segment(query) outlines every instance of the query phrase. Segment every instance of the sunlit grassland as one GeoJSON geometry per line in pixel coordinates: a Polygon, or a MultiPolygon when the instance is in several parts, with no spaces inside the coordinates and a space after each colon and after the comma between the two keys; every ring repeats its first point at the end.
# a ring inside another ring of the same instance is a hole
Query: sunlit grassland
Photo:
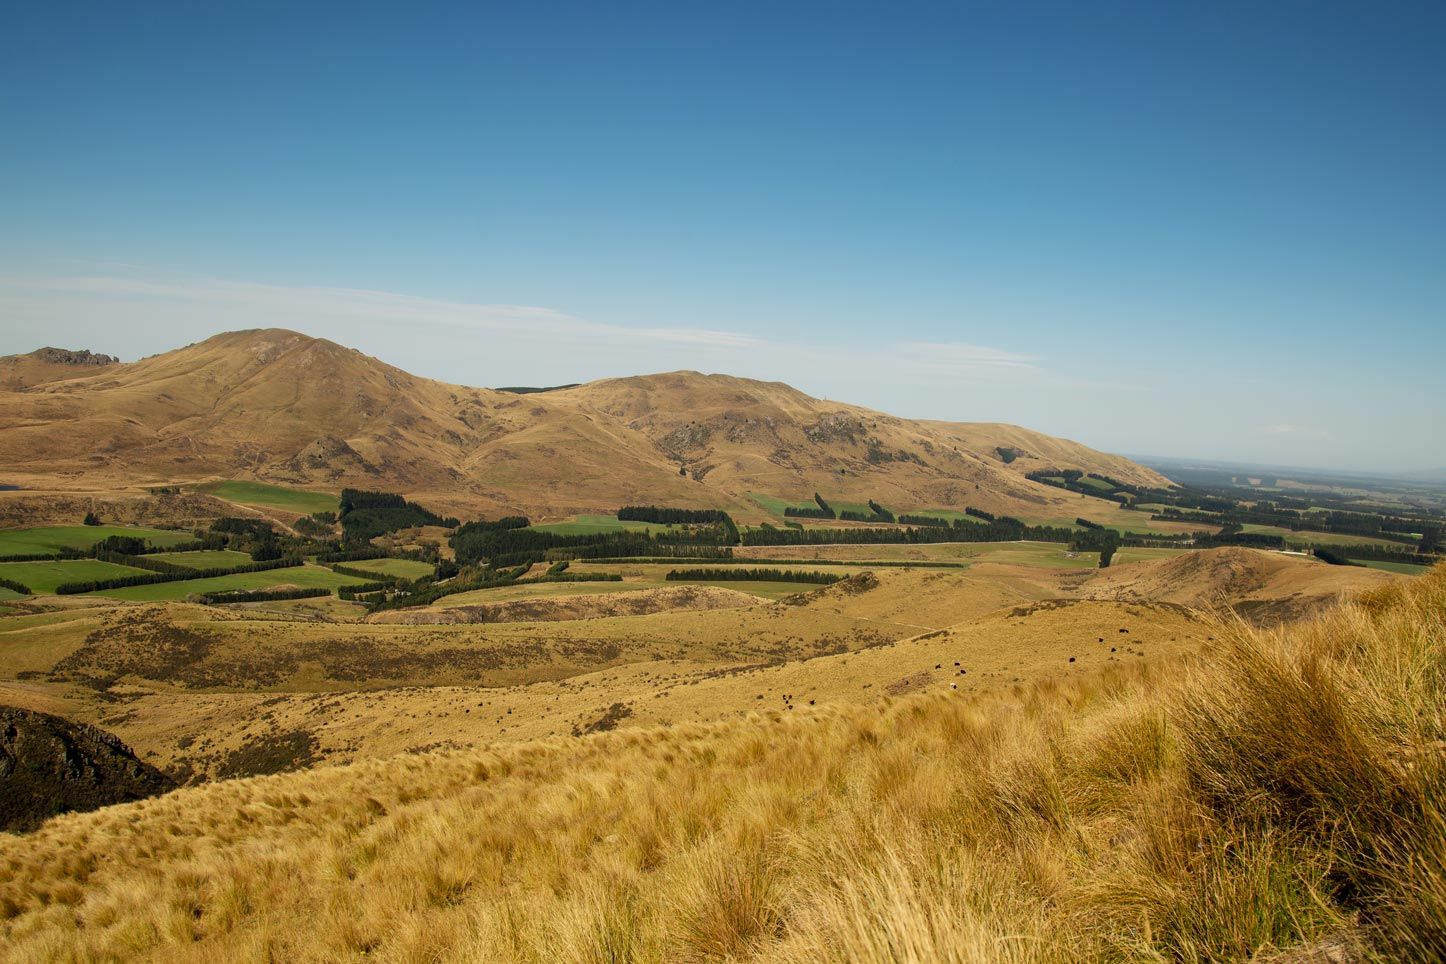
{"type": "Polygon", "coordinates": [[[60,585],[73,582],[82,582],[146,574],[145,570],[91,559],[6,563],[0,562],[0,576],[24,584],[37,593],[51,593],[60,585]]]}
{"type": "Polygon", "coordinates": [[[145,539],[149,544],[165,547],[192,541],[194,537],[192,532],[135,526],[102,525],[98,526],[50,526],[5,530],[0,530],[0,559],[6,556],[53,553],[63,549],[87,549],[110,536],[122,536],[145,539]]]}
{"type": "Polygon", "coordinates": [[[185,552],[155,553],[147,554],[147,558],[154,559],[193,569],[230,568],[249,564],[253,561],[248,554],[239,550],[200,550],[185,552]]]}
{"type": "Polygon", "coordinates": [[[217,577],[157,583],[105,590],[90,594],[131,601],[183,600],[190,596],[209,593],[289,587],[334,589],[340,586],[358,584],[365,581],[354,577],[342,575],[320,566],[306,565],[254,572],[238,573],[217,577]]]}
{"type": "Polygon", "coordinates": [[[411,559],[389,558],[356,560],[344,563],[346,568],[376,573],[381,576],[392,576],[411,580],[431,575],[436,568],[432,565],[411,559]]]}
{"type": "Polygon", "coordinates": [[[214,783],[143,802],[57,818],[33,835],[0,837],[0,952],[14,961],[187,958],[559,961],[1002,962],[1307,960],[1341,944],[1363,944],[1358,960],[1441,960],[1446,946],[1446,721],[1446,568],[1419,580],[1401,581],[1306,623],[1268,632],[1220,621],[1208,651],[1178,662],[1146,663],[969,698],[938,690],[855,705],[784,706],[776,697],[730,721],[630,729],[468,750],[423,753],[274,777],[214,783]]]}
{"type": "Polygon", "coordinates": [[[248,481],[228,480],[199,486],[198,490],[238,504],[278,509],[305,515],[338,509],[339,501],[337,495],[248,481]]]}
{"type": "Polygon", "coordinates": [[[635,521],[620,521],[614,515],[592,514],[583,514],[564,521],[538,524],[531,527],[537,530],[550,532],[560,535],[582,535],[624,531],[665,531],[670,527],[663,524],[635,521]]]}

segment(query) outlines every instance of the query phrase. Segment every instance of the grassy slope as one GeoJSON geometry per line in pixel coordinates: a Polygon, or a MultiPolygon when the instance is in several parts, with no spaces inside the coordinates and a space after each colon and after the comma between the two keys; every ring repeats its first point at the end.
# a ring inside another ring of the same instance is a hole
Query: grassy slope
{"type": "Polygon", "coordinates": [[[144,574],[145,570],[96,560],[87,559],[44,562],[0,563],[0,576],[21,582],[37,593],[52,593],[60,584],[144,574]]]}
{"type": "Polygon", "coordinates": [[[1377,560],[1353,560],[1366,567],[1404,575],[1419,575],[1427,571],[1429,567],[1407,563],[1401,563],[1377,560]]]}
{"type": "Polygon", "coordinates": [[[0,531],[0,558],[9,555],[27,555],[51,553],[63,548],[86,549],[112,535],[140,537],[157,546],[169,546],[192,541],[194,537],[190,532],[127,526],[52,526],[0,531]]]}
{"type": "Polygon", "coordinates": [[[435,571],[435,567],[429,564],[409,559],[385,558],[381,559],[359,560],[345,562],[345,567],[376,573],[380,575],[394,576],[410,579],[414,579],[430,575],[435,571]]]}
{"type": "Polygon", "coordinates": [[[249,564],[253,561],[249,554],[240,551],[224,550],[201,550],[185,552],[157,553],[148,554],[151,558],[194,569],[220,568],[233,567],[249,564]]]}
{"type": "Polygon", "coordinates": [[[1364,536],[1352,534],[1309,531],[1295,531],[1283,527],[1257,524],[1246,524],[1241,527],[1244,532],[1284,536],[1287,545],[1294,547],[1323,544],[1330,545],[1354,546],[1361,545],[1408,546],[1413,545],[1409,539],[1395,539],[1384,536],[1364,536]]]}
{"type": "Polygon", "coordinates": [[[762,566],[769,559],[814,559],[825,560],[938,562],[951,561],[991,562],[1052,568],[1095,568],[1098,564],[1098,553],[1071,552],[1061,543],[1015,542],[967,543],[939,543],[914,545],[841,545],[744,547],[734,549],[737,558],[759,559],[762,566]]]}
{"type": "Polygon", "coordinates": [[[666,531],[668,526],[660,524],[635,521],[620,521],[614,515],[584,514],[562,522],[546,523],[533,526],[537,530],[550,532],[560,535],[573,535],[623,531],[666,531]]]}
{"type": "Polygon", "coordinates": [[[209,578],[150,584],[110,590],[93,594],[118,599],[134,601],[179,600],[195,594],[250,589],[264,589],[283,586],[334,588],[342,585],[359,584],[364,580],[338,574],[320,566],[304,565],[296,567],[236,574],[209,578]]]}
{"type": "Polygon", "coordinates": [[[1113,670],[976,701],[938,692],[856,707],[766,708],[740,719],[396,759],[201,787],[145,802],[55,819],[35,835],[0,839],[0,948],[13,961],[95,957],[587,961],[723,958],[793,962],[1246,960],[1286,949],[1361,941],[1384,960],[1439,960],[1446,952],[1446,769],[1439,749],[1446,737],[1446,569],[1279,634],[1219,626],[1212,654],[1195,665],[1113,670]]]}
{"type": "Polygon", "coordinates": [[[266,508],[273,508],[307,515],[318,512],[338,510],[339,498],[331,494],[291,488],[250,481],[229,480],[198,486],[198,490],[235,503],[266,508]]]}

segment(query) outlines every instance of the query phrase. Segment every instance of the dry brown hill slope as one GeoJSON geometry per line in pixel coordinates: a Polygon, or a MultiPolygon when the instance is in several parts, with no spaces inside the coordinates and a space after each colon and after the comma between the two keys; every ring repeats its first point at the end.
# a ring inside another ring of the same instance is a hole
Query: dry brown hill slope
{"type": "Polygon", "coordinates": [[[808,396],[786,385],[689,371],[604,381],[528,395],[451,385],[415,376],[335,343],[279,329],[229,332],[187,347],[129,364],[65,365],[62,378],[49,363],[16,355],[0,368],[22,373],[0,385],[0,470],[19,483],[42,489],[136,485],[227,477],[334,488],[343,484],[396,489],[459,511],[523,510],[542,517],[646,502],[758,510],[748,492],[808,500],[816,490],[847,502],[876,499],[896,509],[970,505],[1026,515],[1076,514],[1078,498],[1029,481],[1023,473],[1045,465],[1099,472],[1129,482],[1167,484],[1161,476],[1128,460],[1013,426],[914,421],[808,396]]]}
{"type": "Polygon", "coordinates": [[[1323,609],[1340,598],[1391,582],[1395,578],[1389,573],[1357,566],[1332,566],[1311,557],[1239,547],[1223,547],[1215,549],[1186,553],[1172,559],[1108,569],[1093,575],[1084,594],[1093,598],[1169,602],[1196,608],[1231,608],[1255,623],[1277,623],[1323,609]]]}
{"type": "Polygon", "coordinates": [[[32,386],[94,374],[97,368],[117,364],[118,360],[111,356],[85,351],[76,351],[47,347],[25,354],[0,357],[0,391],[18,391],[32,386]]]}

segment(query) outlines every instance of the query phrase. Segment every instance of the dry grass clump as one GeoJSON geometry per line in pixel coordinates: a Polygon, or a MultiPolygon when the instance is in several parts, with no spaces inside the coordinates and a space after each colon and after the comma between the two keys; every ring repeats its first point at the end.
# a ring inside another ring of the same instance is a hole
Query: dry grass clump
{"type": "Polygon", "coordinates": [[[1443,818],[1446,654],[1446,568],[1300,625],[1273,632],[1221,626],[1222,649],[1191,666],[1141,667],[1020,690],[989,702],[930,692],[868,706],[760,713],[726,723],[626,730],[475,752],[441,753],[202,786],[145,802],[52,820],[33,835],[0,840],[0,954],[8,960],[186,959],[597,962],[749,959],[786,962],[1240,960],[1338,941],[1386,961],[1446,958],[1446,822],[1443,818]]]}

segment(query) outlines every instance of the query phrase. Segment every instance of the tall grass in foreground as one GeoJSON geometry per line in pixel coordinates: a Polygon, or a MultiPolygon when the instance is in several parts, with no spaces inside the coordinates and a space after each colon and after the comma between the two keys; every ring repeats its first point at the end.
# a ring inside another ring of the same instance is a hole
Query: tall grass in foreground
{"type": "Polygon", "coordinates": [[[1222,625],[1223,648],[1188,666],[1146,668],[971,701],[939,693],[797,716],[758,714],[726,723],[625,731],[483,751],[426,755],[204,786],[139,803],[55,820],[31,836],[0,839],[0,956],[11,960],[186,959],[602,962],[747,959],[787,962],[1193,960],[1263,959],[1288,949],[1339,946],[1385,961],[1446,958],[1446,758],[1446,567],[1275,633],[1222,625]]]}

